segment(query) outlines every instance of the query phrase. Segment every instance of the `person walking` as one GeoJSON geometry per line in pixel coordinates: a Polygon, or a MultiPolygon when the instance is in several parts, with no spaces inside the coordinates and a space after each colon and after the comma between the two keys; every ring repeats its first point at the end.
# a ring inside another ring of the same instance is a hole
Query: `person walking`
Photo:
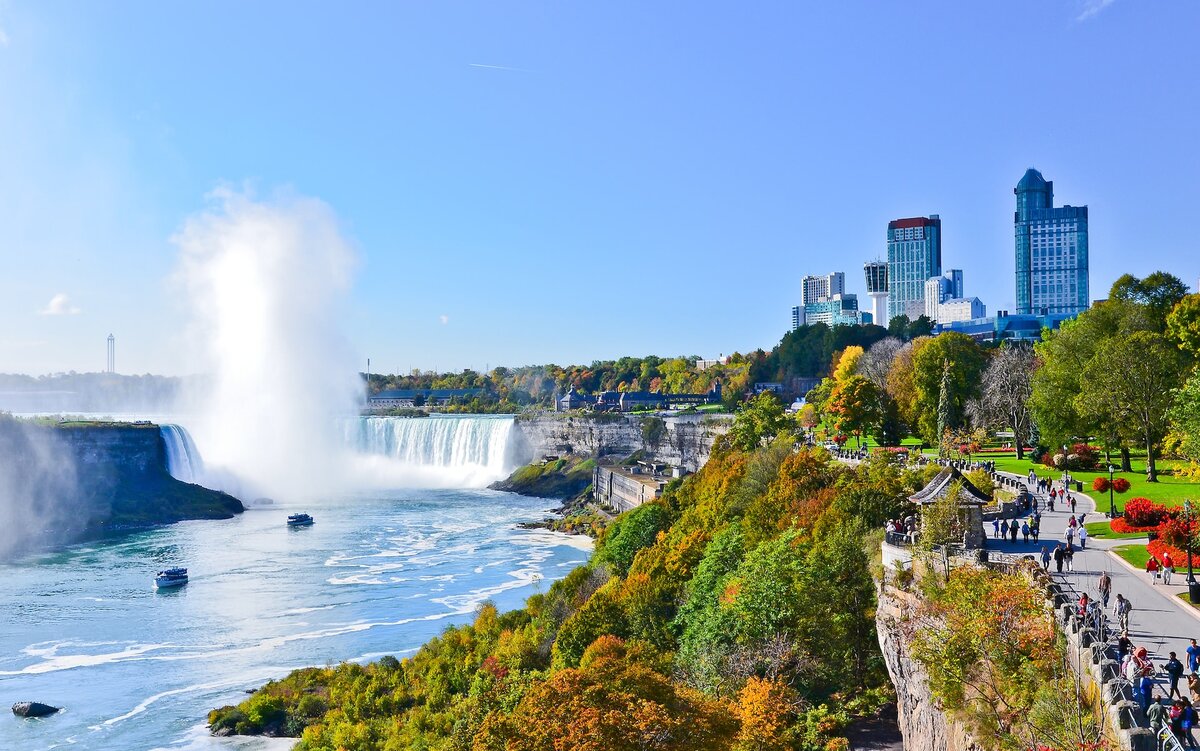
{"type": "Polygon", "coordinates": [[[1068,543],[1064,551],[1064,555],[1066,567],[1068,572],[1073,572],[1073,556],[1074,554],[1072,545],[1068,542],[1068,543]]]}
{"type": "Polygon", "coordinates": [[[1086,529],[1081,525],[1079,528],[1078,533],[1079,545],[1081,550],[1086,549],[1087,533],[1086,529]]]}
{"type": "Polygon", "coordinates": [[[1191,638],[1189,647],[1185,648],[1188,668],[1188,672],[1194,675],[1200,672],[1200,645],[1197,644],[1197,639],[1191,638]]]}
{"type": "Polygon", "coordinates": [[[1145,569],[1152,584],[1157,586],[1160,568],[1160,564],[1152,554],[1148,560],[1145,569]]]}
{"type": "Polygon", "coordinates": [[[1111,578],[1108,572],[1106,571],[1101,573],[1098,582],[1098,590],[1103,608],[1107,609],[1109,604],[1109,598],[1111,590],[1111,578]]]}
{"type": "Polygon", "coordinates": [[[1168,699],[1173,697],[1182,699],[1183,695],[1179,688],[1178,684],[1184,673],[1184,665],[1176,658],[1176,653],[1172,651],[1169,654],[1169,658],[1164,665],[1164,669],[1169,679],[1169,686],[1168,699]]]}
{"type": "Polygon", "coordinates": [[[1155,696],[1146,710],[1146,715],[1149,726],[1156,738],[1162,731],[1166,725],[1167,717],[1167,711],[1160,696],[1155,696]]]}
{"type": "Polygon", "coordinates": [[[1125,658],[1132,650],[1132,643],[1127,632],[1123,631],[1117,641],[1118,657],[1118,664],[1125,662],[1125,658]]]}
{"type": "Polygon", "coordinates": [[[1048,571],[1051,558],[1051,555],[1049,551],[1047,546],[1042,546],[1041,553],[1041,558],[1044,570],[1048,571]]]}
{"type": "Polygon", "coordinates": [[[1029,541],[1030,532],[1030,528],[1028,522],[1024,521],[1021,525],[1021,531],[1023,542],[1027,544],[1029,541]]]}
{"type": "Polygon", "coordinates": [[[1000,521],[999,516],[993,520],[994,538],[999,538],[1000,534],[1000,521]]]}
{"type": "Polygon", "coordinates": [[[1118,593],[1116,597],[1115,607],[1118,620],[1118,626],[1121,631],[1127,634],[1129,625],[1129,619],[1132,608],[1130,600],[1118,593]]]}
{"type": "Polygon", "coordinates": [[[1062,545],[1060,542],[1055,548],[1053,552],[1053,557],[1056,565],[1057,573],[1061,574],[1063,571],[1063,567],[1065,560],[1065,553],[1062,545]]]}
{"type": "Polygon", "coordinates": [[[1075,537],[1075,529],[1072,527],[1068,527],[1065,533],[1065,538],[1069,547],[1073,545],[1075,537]]]}
{"type": "Polygon", "coordinates": [[[1000,535],[1001,539],[1007,538],[1009,530],[1009,523],[1007,519],[1005,519],[1001,522],[1000,529],[1000,535]]]}
{"type": "Polygon", "coordinates": [[[1148,708],[1153,686],[1152,676],[1154,671],[1153,665],[1149,658],[1145,647],[1138,647],[1134,652],[1134,663],[1137,680],[1136,686],[1139,697],[1139,703],[1144,713],[1148,708]]]}
{"type": "Polygon", "coordinates": [[[1070,508],[1072,513],[1075,513],[1077,500],[1074,494],[1068,492],[1069,498],[1070,508]]]}
{"type": "Polygon", "coordinates": [[[1014,519],[1011,524],[1009,529],[1011,541],[1015,544],[1019,530],[1018,525],[1016,520],[1014,519]]]}
{"type": "Polygon", "coordinates": [[[1172,576],[1174,573],[1174,563],[1169,553],[1165,552],[1164,551],[1162,563],[1162,577],[1165,585],[1170,585],[1172,576]]]}
{"type": "Polygon", "coordinates": [[[1038,543],[1040,531],[1040,515],[1035,513],[1033,521],[1030,525],[1030,532],[1035,544],[1038,543]]]}
{"type": "Polygon", "coordinates": [[[1181,724],[1182,730],[1182,740],[1186,743],[1187,747],[1193,749],[1198,748],[1197,742],[1192,732],[1200,718],[1189,697],[1185,696],[1180,699],[1183,706],[1183,715],[1181,724]]]}

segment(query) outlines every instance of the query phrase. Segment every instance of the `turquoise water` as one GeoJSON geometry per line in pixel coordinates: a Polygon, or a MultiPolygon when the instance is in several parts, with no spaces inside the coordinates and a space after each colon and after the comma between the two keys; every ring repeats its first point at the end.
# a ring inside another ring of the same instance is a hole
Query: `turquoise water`
{"type": "Polygon", "coordinates": [[[32,699],[64,707],[66,711],[40,721],[0,715],[0,749],[195,749],[276,748],[280,743],[210,739],[203,726],[208,709],[243,699],[246,691],[297,667],[408,654],[449,625],[465,622],[485,598],[508,610],[588,558],[590,543],[585,539],[515,528],[519,521],[539,519],[553,502],[486,490],[409,490],[341,498],[299,508],[282,505],[251,510],[233,520],[191,522],[73,547],[0,566],[0,704],[32,699]],[[192,581],[179,591],[155,592],[153,572],[172,565],[188,566],[192,581]],[[310,528],[286,529],[285,516],[300,509],[314,514],[317,523],[310,528]]]}

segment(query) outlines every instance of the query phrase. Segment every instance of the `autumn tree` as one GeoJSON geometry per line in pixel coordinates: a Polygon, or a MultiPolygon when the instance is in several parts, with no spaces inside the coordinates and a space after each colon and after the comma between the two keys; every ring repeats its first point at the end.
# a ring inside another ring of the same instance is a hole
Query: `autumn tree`
{"type": "Polygon", "coordinates": [[[912,376],[915,388],[914,416],[919,433],[930,445],[939,445],[939,404],[943,387],[943,375],[946,374],[947,408],[955,417],[964,414],[966,403],[978,395],[980,378],[986,362],[984,353],[973,339],[959,332],[945,332],[931,339],[922,348],[914,348],[912,376]]]}
{"type": "Polygon", "coordinates": [[[1200,357],[1200,294],[1193,294],[1185,297],[1178,302],[1166,319],[1166,330],[1169,337],[1176,345],[1190,357],[1194,359],[1200,357]]]}
{"type": "Polygon", "coordinates": [[[827,410],[833,419],[835,428],[840,435],[855,435],[858,444],[861,448],[863,433],[872,429],[881,419],[880,390],[870,380],[860,375],[852,375],[835,384],[827,410]]]}
{"type": "Polygon", "coordinates": [[[1037,361],[1031,346],[1017,343],[1007,343],[994,354],[983,374],[979,404],[980,412],[978,416],[983,424],[1004,426],[1012,429],[1018,459],[1024,459],[1024,448],[1029,440],[1032,419],[1031,402],[1033,391],[1033,381],[1037,361]]]}
{"type": "Polygon", "coordinates": [[[795,423],[785,413],[783,406],[771,392],[764,392],[757,395],[740,409],[728,434],[730,440],[735,447],[742,450],[751,450],[759,446],[764,438],[772,438],[780,433],[793,427],[795,423]]]}

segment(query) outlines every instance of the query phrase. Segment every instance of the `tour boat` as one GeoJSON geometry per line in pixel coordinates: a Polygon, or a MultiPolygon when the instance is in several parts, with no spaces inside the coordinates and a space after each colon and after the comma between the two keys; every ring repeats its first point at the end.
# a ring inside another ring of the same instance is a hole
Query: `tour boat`
{"type": "Polygon", "coordinates": [[[293,527],[308,526],[314,523],[313,517],[306,513],[302,513],[298,514],[293,514],[288,516],[287,523],[288,527],[293,527]]]}
{"type": "Polygon", "coordinates": [[[157,588],[168,588],[182,586],[188,582],[188,572],[187,568],[171,568],[158,572],[155,578],[155,584],[157,588]]]}

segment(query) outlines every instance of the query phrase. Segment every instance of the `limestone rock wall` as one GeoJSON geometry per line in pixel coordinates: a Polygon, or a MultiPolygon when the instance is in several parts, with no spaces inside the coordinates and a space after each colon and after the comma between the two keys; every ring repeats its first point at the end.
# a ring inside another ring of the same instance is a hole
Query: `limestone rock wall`
{"type": "Polygon", "coordinates": [[[518,416],[515,423],[517,451],[529,461],[546,454],[581,454],[591,456],[626,456],[641,450],[654,460],[696,471],[706,462],[715,441],[729,429],[733,418],[725,415],[683,415],[662,417],[606,413],[598,414],[576,413],[538,413],[518,416]]]}

